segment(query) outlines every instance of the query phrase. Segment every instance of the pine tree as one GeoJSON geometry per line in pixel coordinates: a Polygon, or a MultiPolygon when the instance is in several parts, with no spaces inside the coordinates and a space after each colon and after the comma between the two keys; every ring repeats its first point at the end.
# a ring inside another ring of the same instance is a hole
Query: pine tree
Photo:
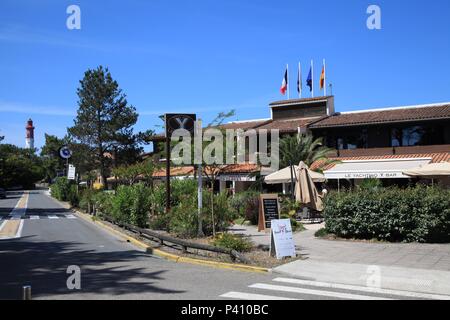
{"type": "Polygon", "coordinates": [[[69,134],[76,140],[85,145],[91,150],[91,154],[99,169],[105,188],[108,188],[107,181],[109,166],[111,162],[118,150],[129,150],[131,140],[133,150],[137,141],[136,137],[133,132],[133,126],[137,123],[138,116],[136,109],[127,103],[126,96],[119,87],[118,83],[112,77],[108,69],[101,66],[94,70],[88,70],[80,82],[80,86],[77,91],[79,99],[78,104],[79,108],[74,122],[74,126],[68,129],[69,134]]]}

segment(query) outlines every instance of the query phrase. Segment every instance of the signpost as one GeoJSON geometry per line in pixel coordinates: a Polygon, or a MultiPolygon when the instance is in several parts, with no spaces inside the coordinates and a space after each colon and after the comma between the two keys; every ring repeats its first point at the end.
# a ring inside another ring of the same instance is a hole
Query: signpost
{"type": "Polygon", "coordinates": [[[262,194],[260,197],[259,213],[258,232],[264,231],[268,232],[271,227],[271,221],[273,220],[280,219],[280,207],[278,197],[278,195],[262,194]]]}
{"type": "Polygon", "coordinates": [[[70,164],[68,168],[68,172],[67,179],[70,180],[75,180],[76,176],[76,170],[75,166],[71,165],[70,164]]]}
{"type": "Polygon", "coordinates": [[[296,253],[295,246],[293,238],[293,233],[290,219],[285,219],[281,220],[271,220],[271,243],[270,252],[272,256],[276,256],[276,258],[280,260],[285,257],[289,257],[296,258],[296,253]]]}
{"type": "Polygon", "coordinates": [[[170,188],[170,151],[171,153],[170,143],[171,137],[174,131],[179,129],[183,129],[188,131],[193,135],[195,127],[196,115],[194,114],[165,114],[165,119],[166,153],[166,211],[169,212],[170,210],[171,189],[170,188]]]}

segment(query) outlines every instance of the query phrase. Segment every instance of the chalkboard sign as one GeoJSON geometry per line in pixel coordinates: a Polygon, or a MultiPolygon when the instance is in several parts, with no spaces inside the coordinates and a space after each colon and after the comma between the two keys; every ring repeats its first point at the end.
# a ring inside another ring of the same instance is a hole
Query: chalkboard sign
{"type": "Polygon", "coordinates": [[[274,220],[280,219],[280,213],[279,206],[278,195],[260,195],[260,210],[258,227],[259,231],[263,231],[271,229],[271,221],[274,220]]]}

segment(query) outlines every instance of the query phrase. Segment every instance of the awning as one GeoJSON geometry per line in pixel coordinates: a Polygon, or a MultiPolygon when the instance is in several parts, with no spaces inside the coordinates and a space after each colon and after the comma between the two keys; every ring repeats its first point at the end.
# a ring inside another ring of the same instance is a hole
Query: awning
{"type": "MultiPolygon", "coordinates": [[[[267,184],[276,184],[291,183],[291,172],[290,167],[288,167],[273,173],[267,176],[264,181],[267,184]]],[[[308,169],[310,175],[314,182],[324,182],[325,178],[322,174],[312,171],[308,169]]],[[[294,178],[294,182],[296,182],[295,178],[299,167],[295,165],[294,164],[292,174],[294,178]]]]}
{"type": "Polygon", "coordinates": [[[450,176],[450,162],[443,162],[441,163],[437,163],[429,164],[416,168],[411,169],[404,172],[405,175],[411,176],[432,177],[450,176]]]}
{"type": "Polygon", "coordinates": [[[432,158],[404,158],[402,159],[365,160],[349,161],[343,161],[331,169],[324,172],[325,177],[330,180],[345,179],[388,179],[411,178],[402,172],[428,164],[432,161],[432,158]]]}

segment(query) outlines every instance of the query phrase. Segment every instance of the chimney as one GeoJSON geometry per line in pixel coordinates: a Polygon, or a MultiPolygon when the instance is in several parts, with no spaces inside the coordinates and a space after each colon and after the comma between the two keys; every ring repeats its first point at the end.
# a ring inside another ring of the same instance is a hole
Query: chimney
{"type": "Polygon", "coordinates": [[[29,149],[34,149],[34,131],[35,127],[33,126],[33,122],[30,118],[27,123],[26,130],[26,148],[29,149]]]}

